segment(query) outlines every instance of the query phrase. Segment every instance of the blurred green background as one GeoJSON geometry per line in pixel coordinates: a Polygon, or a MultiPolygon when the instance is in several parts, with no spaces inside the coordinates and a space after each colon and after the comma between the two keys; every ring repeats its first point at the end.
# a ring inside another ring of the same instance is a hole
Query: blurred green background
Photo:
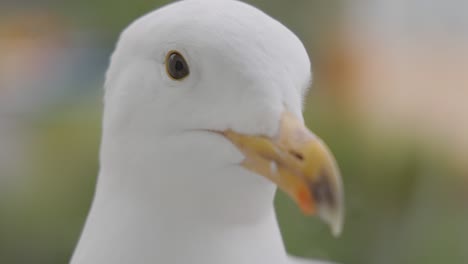
{"type": "MultiPolygon", "coordinates": [[[[296,255],[327,259],[342,263],[425,263],[468,263],[468,166],[465,161],[468,154],[468,81],[465,73],[468,68],[468,22],[455,1],[310,1],[252,0],[247,1],[284,23],[302,39],[309,52],[313,64],[315,83],[306,103],[305,117],[308,126],[325,140],[335,154],[342,171],[345,187],[347,212],[344,233],[338,239],[332,238],[326,226],[317,220],[303,217],[294,204],[280,193],[276,200],[279,220],[288,251],[296,255]]],[[[70,257],[84,223],[92,199],[98,166],[103,78],[108,61],[120,31],[137,17],[171,1],[143,0],[21,1],[0,1],[0,263],[66,263],[70,257]]]]}

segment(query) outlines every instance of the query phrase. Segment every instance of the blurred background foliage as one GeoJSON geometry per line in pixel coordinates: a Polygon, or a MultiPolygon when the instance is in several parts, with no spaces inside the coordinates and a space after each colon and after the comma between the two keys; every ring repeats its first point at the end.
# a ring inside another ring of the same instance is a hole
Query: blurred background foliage
{"type": "MultiPolygon", "coordinates": [[[[281,21],[303,40],[313,63],[315,83],[306,103],[305,118],[308,126],[326,141],[335,154],[342,171],[346,191],[347,217],[343,235],[337,239],[331,237],[326,227],[317,220],[303,217],[292,202],[279,192],[275,202],[281,227],[288,251],[296,255],[333,260],[342,263],[438,263],[468,263],[468,166],[465,161],[468,151],[468,81],[466,75],[468,64],[468,21],[459,10],[467,10],[463,1],[331,1],[310,1],[252,0],[247,1],[281,21]]],[[[67,263],[79,236],[92,199],[98,167],[103,78],[108,61],[120,31],[134,19],[145,13],[171,1],[141,0],[23,1],[0,1],[0,263],[67,263]]]]}

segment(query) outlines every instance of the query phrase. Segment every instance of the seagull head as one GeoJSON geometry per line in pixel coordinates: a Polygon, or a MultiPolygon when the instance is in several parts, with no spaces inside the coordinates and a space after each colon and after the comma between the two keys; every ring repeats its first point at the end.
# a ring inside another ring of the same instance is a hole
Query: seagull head
{"type": "Polygon", "coordinates": [[[123,32],[112,56],[105,84],[105,107],[101,161],[102,170],[110,174],[124,175],[112,184],[103,184],[109,179],[99,179],[98,187],[106,185],[109,192],[131,188],[139,188],[139,194],[156,193],[160,199],[156,203],[172,200],[171,207],[181,210],[203,211],[203,207],[239,218],[248,210],[258,214],[262,211],[256,204],[272,203],[273,183],[290,196],[305,214],[319,216],[330,225],[334,234],[340,233],[343,217],[343,195],[341,179],[334,157],[323,142],[304,125],[302,110],[304,97],[311,82],[311,69],[308,55],[301,41],[286,27],[255,8],[236,1],[186,0],[169,5],[138,19],[123,32]]]}

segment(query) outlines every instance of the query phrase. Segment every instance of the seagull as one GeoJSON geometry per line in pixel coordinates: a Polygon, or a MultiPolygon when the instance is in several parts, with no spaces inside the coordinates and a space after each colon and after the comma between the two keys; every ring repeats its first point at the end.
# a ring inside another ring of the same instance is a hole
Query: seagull
{"type": "Polygon", "coordinates": [[[302,110],[304,97],[311,82],[311,67],[307,52],[299,39],[282,24],[250,5],[234,0],[186,0],[169,4],[138,19],[124,30],[116,46],[106,75],[102,139],[100,149],[100,167],[94,199],[80,239],[71,260],[73,264],[163,263],[168,264],[281,264],[322,263],[287,256],[273,206],[273,198],[277,188],[288,194],[305,215],[317,216],[330,225],[333,234],[338,235],[342,228],[344,214],[342,181],[334,157],[324,143],[304,125],[302,110]]]}

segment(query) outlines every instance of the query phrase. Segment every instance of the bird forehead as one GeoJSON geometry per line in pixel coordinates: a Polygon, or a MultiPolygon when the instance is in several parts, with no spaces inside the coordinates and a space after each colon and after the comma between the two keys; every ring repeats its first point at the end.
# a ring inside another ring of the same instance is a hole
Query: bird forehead
{"type": "Polygon", "coordinates": [[[174,3],[147,14],[130,25],[122,35],[121,42],[129,42],[138,47],[132,50],[142,52],[162,47],[181,46],[187,49],[207,49],[229,51],[226,55],[235,58],[244,54],[254,55],[268,52],[270,57],[277,55],[287,54],[291,57],[301,59],[308,59],[302,44],[298,38],[284,26],[261,11],[253,7],[238,1],[226,0],[186,0],[174,3]]]}
{"type": "Polygon", "coordinates": [[[222,70],[224,65],[230,65],[229,69],[252,75],[257,79],[260,75],[273,80],[282,81],[281,76],[287,76],[292,81],[291,85],[300,89],[302,95],[310,82],[310,62],[306,51],[301,41],[287,28],[261,11],[242,2],[229,0],[186,0],[174,3],[147,14],[130,25],[121,36],[117,53],[121,53],[133,56],[158,58],[162,61],[166,53],[171,50],[180,50],[189,60],[189,65],[194,63],[205,64],[196,66],[222,70]]]}

